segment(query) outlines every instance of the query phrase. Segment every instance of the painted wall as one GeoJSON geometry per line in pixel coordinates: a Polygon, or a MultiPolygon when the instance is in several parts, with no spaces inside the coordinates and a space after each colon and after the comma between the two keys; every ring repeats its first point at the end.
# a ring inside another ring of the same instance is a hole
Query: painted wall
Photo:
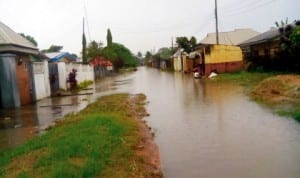
{"type": "Polygon", "coordinates": [[[183,71],[186,72],[192,72],[193,70],[193,60],[188,58],[188,56],[187,55],[183,55],[182,57],[183,61],[183,71]]]}
{"type": "Polygon", "coordinates": [[[48,62],[46,61],[42,62],[34,62],[33,65],[34,80],[35,86],[35,94],[36,100],[39,100],[50,96],[51,94],[49,79],[49,77],[48,62]]]}
{"type": "Polygon", "coordinates": [[[28,55],[17,55],[15,60],[16,62],[16,68],[17,80],[19,88],[19,93],[20,97],[21,105],[24,105],[32,103],[33,95],[33,91],[31,87],[32,87],[31,85],[32,83],[30,79],[30,73],[29,69],[30,65],[30,60],[28,55]]]}
{"type": "Polygon", "coordinates": [[[21,103],[20,102],[19,89],[17,81],[16,70],[16,60],[15,62],[16,55],[12,54],[0,54],[0,103],[1,107],[6,108],[16,107],[20,107],[21,103]]]}
{"type": "Polygon", "coordinates": [[[210,47],[210,51],[209,53],[206,49],[205,54],[205,62],[206,64],[213,63],[218,63],[233,62],[242,61],[243,59],[242,52],[240,48],[241,47],[236,46],[222,45],[211,45],[210,47]]]}
{"type": "Polygon", "coordinates": [[[78,84],[86,80],[89,80],[94,81],[94,70],[92,66],[88,65],[72,63],[66,64],[63,62],[59,62],[58,64],[57,62],[58,68],[59,87],[61,89],[67,90],[68,89],[68,85],[67,81],[68,79],[68,75],[72,70],[73,69],[77,69],[76,78],[78,84]]]}
{"type": "Polygon", "coordinates": [[[207,48],[204,49],[205,53],[204,57],[205,65],[205,75],[209,75],[212,72],[216,72],[220,73],[227,72],[234,72],[242,69],[243,67],[243,60],[242,51],[239,47],[235,46],[221,45],[212,45],[207,48]]]}
{"type": "Polygon", "coordinates": [[[174,71],[182,71],[182,63],[181,56],[177,55],[179,56],[175,56],[173,61],[174,61],[173,65],[174,63],[174,71]]]}

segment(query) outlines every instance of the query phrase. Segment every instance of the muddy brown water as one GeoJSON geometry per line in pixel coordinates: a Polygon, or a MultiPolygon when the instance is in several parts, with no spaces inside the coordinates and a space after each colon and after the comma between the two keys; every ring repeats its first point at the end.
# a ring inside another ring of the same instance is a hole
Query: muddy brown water
{"type": "Polygon", "coordinates": [[[300,174],[300,124],[290,118],[277,116],[268,108],[263,107],[252,101],[245,95],[242,87],[234,83],[211,82],[201,79],[195,79],[191,76],[179,73],[160,72],[159,70],[141,67],[137,72],[130,74],[112,78],[96,83],[95,94],[91,96],[68,97],[43,100],[27,109],[20,109],[16,112],[6,111],[1,111],[1,118],[13,113],[18,113],[7,120],[2,119],[0,126],[0,148],[14,147],[34,135],[33,130],[42,128],[54,118],[61,118],[66,112],[75,112],[85,107],[89,101],[90,102],[103,95],[122,92],[139,93],[146,93],[148,101],[147,109],[150,114],[146,119],[149,125],[154,129],[156,142],[159,148],[164,175],[168,178],[254,178],[298,178],[300,174]],[[38,107],[42,105],[53,103],[75,103],[74,105],[55,108],[38,107]]]}

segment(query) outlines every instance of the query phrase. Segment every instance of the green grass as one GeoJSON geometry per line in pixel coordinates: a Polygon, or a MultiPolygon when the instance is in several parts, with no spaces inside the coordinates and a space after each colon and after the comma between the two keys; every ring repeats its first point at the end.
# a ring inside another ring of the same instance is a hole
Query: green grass
{"type": "MultiPolygon", "coordinates": [[[[248,93],[251,98],[251,99],[259,103],[260,104],[266,105],[272,108],[274,104],[273,102],[269,102],[262,97],[264,96],[253,95],[253,91],[259,86],[261,88],[267,88],[271,87],[274,88],[279,91],[281,91],[290,90],[294,88],[289,88],[287,85],[276,79],[271,78],[269,77],[273,77],[275,76],[284,73],[272,72],[256,72],[238,71],[240,72],[230,73],[224,73],[220,74],[216,77],[211,80],[213,82],[218,82],[223,81],[228,82],[236,82],[241,85],[245,87],[246,87],[247,95],[248,93]],[[269,78],[271,79],[266,80],[264,84],[260,82],[266,79],[269,78]]],[[[275,111],[278,115],[291,117],[300,122],[300,112],[299,105],[294,104],[290,103],[279,103],[276,107],[286,108],[285,104],[288,104],[290,108],[289,110],[283,110],[275,111]]]]}
{"type": "Polygon", "coordinates": [[[295,109],[291,111],[287,111],[283,110],[277,111],[277,115],[278,114],[281,116],[286,116],[294,118],[296,121],[300,122],[300,109],[295,109]]]}
{"type": "Polygon", "coordinates": [[[78,84],[77,89],[80,90],[87,88],[89,85],[93,84],[93,81],[89,80],[84,80],[84,81],[78,84]]]}
{"type": "Polygon", "coordinates": [[[277,74],[273,72],[256,72],[238,71],[240,72],[228,73],[224,73],[220,74],[215,78],[211,81],[217,81],[215,82],[222,81],[230,81],[237,82],[242,85],[245,86],[253,86],[257,84],[264,79],[273,76],[277,74]]]}
{"type": "MultiPolygon", "coordinates": [[[[138,127],[137,122],[131,119],[133,111],[130,108],[128,99],[131,96],[124,94],[105,97],[93,104],[77,115],[70,114],[61,122],[57,126],[45,133],[12,150],[4,152],[1,156],[0,163],[0,177],[55,177],[59,178],[72,177],[97,177],[101,176],[108,177],[131,177],[133,173],[131,162],[135,160],[139,169],[142,161],[139,157],[135,155],[133,148],[139,142],[139,136],[137,133],[138,127]]],[[[135,112],[144,111],[143,105],[138,105],[135,112]]],[[[145,99],[144,95],[140,95],[140,101],[145,99]]]]}

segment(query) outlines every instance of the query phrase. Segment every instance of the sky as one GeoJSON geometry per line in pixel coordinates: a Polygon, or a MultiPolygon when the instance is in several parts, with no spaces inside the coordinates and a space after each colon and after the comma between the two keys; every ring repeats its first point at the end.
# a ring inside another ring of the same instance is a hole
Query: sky
{"type": "MultiPolygon", "coordinates": [[[[88,43],[92,40],[106,44],[106,37],[107,29],[110,28],[113,37],[113,41],[124,45],[128,48],[135,54],[140,51],[144,54],[147,51],[156,51],[162,47],[171,47],[172,40],[179,36],[196,37],[198,41],[204,38],[207,33],[215,32],[215,21],[214,14],[215,0],[0,0],[0,21],[5,24],[18,33],[22,33],[34,37],[38,44],[39,49],[46,49],[52,45],[59,45],[63,46],[63,51],[67,51],[79,55],[82,48],[83,18],[85,18],[85,32],[88,43]]],[[[288,19],[290,23],[295,20],[300,20],[300,0],[218,0],[219,31],[221,32],[234,30],[240,28],[251,28],[259,32],[264,32],[275,26],[273,22],[288,19]]]]}

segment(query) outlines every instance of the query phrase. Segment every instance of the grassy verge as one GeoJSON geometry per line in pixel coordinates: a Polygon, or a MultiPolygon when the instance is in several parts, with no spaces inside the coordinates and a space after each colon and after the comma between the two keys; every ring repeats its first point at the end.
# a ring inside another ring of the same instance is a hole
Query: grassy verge
{"type": "Polygon", "coordinates": [[[295,109],[291,111],[290,111],[283,110],[277,111],[277,115],[278,114],[282,116],[286,116],[294,118],[296,121],[300,122],[300,109],[295,109]]]}
{"type": "Polygon", "coordinates": [[[243,86],[252,87],[258,84],[258,83],[266,78],[276,75],[276,73],[270,72],[262,72],[264,73],[259,72],[255,72],[239,71],[240,72],[230,73],[224,73],[220,74],[215,78],[211,81],[217,81],[215,82],[222,81],[232,81],[237,82],[243,86]]]}
{"type": "Polygon", "coordinates": [[[234,73],[227,73],[221,74],[212,80],[213,82],[224,81],[231,81],[236,82],[249,89],[247,93],[251,99],[257,102],[271,107],[276,105],[276,108],[290,108],[288,109],[276,109],[276,113],[282,116],[286,116],[291,117],[300,122],[300,115],[299,104],[293,100],[299,97],[297,93],[299,93],[297,86],[292,85],[294,81],[293,75],[281,75],[281,73],[267,72],[251,72],[241,71],[234,73]],[[287,104],[290,107],[286,107],[287,104]]]}
{"type": "MultiPolygon", "coordinates": [[[[145,110],[143,104],[146,97],[141,94],[132,96],[127,94],[118,94],[100,98],[97,102],[93,103],[77,115],[67,115],[64,120],[60,122],[53,128],[47,132],[31,140],[25,144],[15,149],[2,153],[0,161],[0,177],[56,177],[60,178],[67,177],[146,177],[153,174],[153,169],[149,170],[149,163],[146,163],[144,159],[136,153],[136,148],[139,144],[141,140],[140,127],[139,123],[135,117],[145,115],[145,110]]],[[[160,177],[162,174],[158,174],[151,177],[160,177]]]]}

